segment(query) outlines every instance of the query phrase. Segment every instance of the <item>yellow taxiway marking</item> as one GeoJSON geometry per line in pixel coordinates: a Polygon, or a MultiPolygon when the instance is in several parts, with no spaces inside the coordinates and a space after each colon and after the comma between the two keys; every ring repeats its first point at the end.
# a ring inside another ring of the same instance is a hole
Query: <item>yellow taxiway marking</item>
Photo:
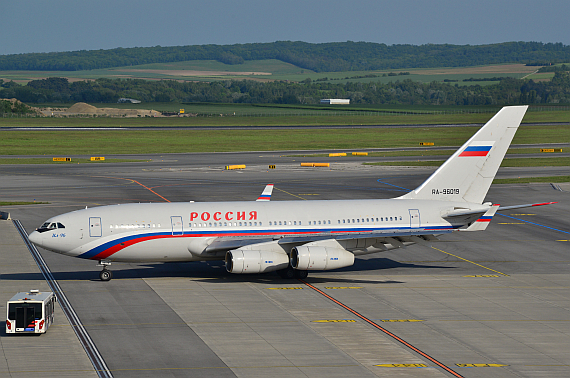
{"type": "Polygon", "coordinates": [[[461,367],[473,368],[474,367],[503,367],[508,366],[510,365],[500,364],[489,364],[479,363],[476,363],[472,364],[455,364],[456,366],[461,367]]]}
{"type": "Polygon", "coordinates": [[[355,323],[356,321],[357,320],[341,319],[339,320],[316,320],[311,322],[322,323],[355,323]]]}
{"type": "Polygon", "coordinates": [[[301,368],[320,368],[349,367],[360,366],[355,364],[345,364],[343,365],[279,365],[269,366],[271,365],[263,366],[215,366],[193,367],[187,367],[173,368],[169,367],[159,368],[145,368],[115,369],[110,370],[112,371],[168,371],[197,370],[230,369],[261,369],[284,368],[292,368],[296,369],[301,368]]]}
{"type": "Polygon", "coordinates": [[[278,188],[274,186],[274,189],[278,190],[285,193],[297,198],[299,198],[305,200],[307,199],[302,197],[301,197],[297,195],[295,195],[284,190],[278,188]]]}
{"type": "Polygon", "coordinates": [[[275,288],[267,288],[265,289],[272,290],[300,290],[304,288],[300,287],[277,287],[275,288]]]}
{"type": "Polygon", "coordinates": [[[570,241],[570,240],[555,240],[561,242],[566,242],[570,241]]]}
{"type": "Polygon", "coordinates": [[[533,216],[537,214],[535,214],[510,214],[513,216],[533,216]]]}
{"type": "Polygon", "coordinates": [[[498,275],[467,275],[462,277],[477,278],[484,278],[501,277],[498,275]]]}
{"type": "Polygon", "coordinates": [[[400,368],[405,367],[424,368],[429,367],[425,364],[420,363],[417,363],[413,364],[380,364],[374,365],[372,366],[381,367],[393,367],[400,368]]]}
{"type": "Polygon", "coordinates": [[[321,194],[313,194],[309,193],[307,194],[298,194],[301,196],[317,196],[321,194]]]}
{"type": "Polygon", "coordinates": [[[360,289],[363,287],[325,287],[325,289],[335,290],[346,289],[360,289]]]}
{"type": "Polygon", "coordinates": [[[515,222],[512,222],[508,223],[498,223],[496,224],[505,225],[523,225],[528,223],[521,222],[517,223],[515,222]]]}
{"type": "Polygon", "coordinates": [[[422,322],[425,320],[413,319],[383,319],[380,321],[385,322],[422,322]]]}
{"type": "Polygon", "coordinates": [[[509,275],[492,269],[484,266],[480,264],[478,264],[474,262],[458,256],[444,251],[435,247],[432,246],[432,248],[446,254],[457,258],[462,260],[473,264],[483,268],[494,272],[500,274],[504,276],[509,276],[509,275]]]}

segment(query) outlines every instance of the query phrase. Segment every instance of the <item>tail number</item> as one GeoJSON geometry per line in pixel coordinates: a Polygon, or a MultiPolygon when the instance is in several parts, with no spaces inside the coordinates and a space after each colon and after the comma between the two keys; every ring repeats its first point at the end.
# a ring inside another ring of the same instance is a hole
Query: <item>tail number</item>
{"type": "Polygon", "coordinates": [[[441,195],[439,194],[448,195],[456,195],[460,193],[460,192],[459,188],[448,188],[444,189],[432,189],[432,195],[441,195]]]}

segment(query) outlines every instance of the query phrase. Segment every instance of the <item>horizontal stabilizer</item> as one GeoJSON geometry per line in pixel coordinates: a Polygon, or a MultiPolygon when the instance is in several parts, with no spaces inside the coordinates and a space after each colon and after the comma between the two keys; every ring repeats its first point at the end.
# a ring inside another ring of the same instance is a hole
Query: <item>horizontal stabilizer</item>
{"type": "Polygon", "coordinates": [[[486,229],[490,222],[493,217],[501,205],[497,204],[490,207],[487,212],[478,219],[468,227],[465,229],[460,229],[460,231],[481,231],[486,229]]]}
{"type": "Polygon", "coordinates": [[[530,204],[518,205],[502,207],[499,208],[498,211],[510,210],[515,209],[530,207],[547,205],[554,204],[558,202],[546,202],[544,203],[538,203],[530,204]]]}

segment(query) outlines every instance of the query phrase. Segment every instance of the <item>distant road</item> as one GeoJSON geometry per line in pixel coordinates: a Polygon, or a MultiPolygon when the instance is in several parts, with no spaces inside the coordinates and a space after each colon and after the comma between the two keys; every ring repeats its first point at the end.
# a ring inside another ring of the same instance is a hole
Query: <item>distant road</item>
{"type": "MultiPolygon", "coordinates": [[[[159,126],[137,127],[42,127],[0,127],[0,131],[55,131],[112,130],[266,130],[309,129],[365,129],[376,128],[380,129],[387,128],[427,128],[464,127],[483,126],[482,122],[475,124],[423,124],[401,125],[320,125],[316,126],[302,125],[293,125],[253,126],[187,126],[167,127],[159,126]]],[[[566,125],[570,125],[570,122],[552,122],[550,123],[524,123],[521,125],[530,126],[566,125]]]]}

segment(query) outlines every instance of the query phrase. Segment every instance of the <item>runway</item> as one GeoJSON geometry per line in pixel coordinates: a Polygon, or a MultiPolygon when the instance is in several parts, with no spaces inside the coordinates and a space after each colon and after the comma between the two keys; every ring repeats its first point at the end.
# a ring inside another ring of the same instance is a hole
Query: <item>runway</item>
{"type": "MultiPolygon", "coordinates": [[[[354,266],[327,272],[312,272],[305,281],[281,279],[275,274],[241,276],[226,273],[222,263],[144,264],[113,264],[114,280],[100,283],[96,263],[40,251],[115,377],[167,376],[248,377],[357,377],[392,376],[405,377],[446,376],[543,377],[570,375],[570,256],[569,192],[555,191],[549,184],[493,185],[486,199],[506,206],[536,202],[559,201],[554,205],[506,212],[495,217],[486,232],[448,234],[431,248],[419,245],[358,258],[354,266]],[[417,349],[408,347],[353,313],[356,312],[417,349]],[[450,373],[416,350],[449,367],[450,373]]],[[[29,232],[51,216],[81,208],[125,202],[143,202],[174,201],[204,201],[255,200],[268,182],[276,185],[271,201],[288,200],[387,198],[398,196],[422,183],[434,168],[359,166],[360,160],[340,161],[331,168],[299,168],[300,158],[291,152],[270,153],[182,154],[128,157],[151,160],[147,163],[0,166],[2,200],[50,202],[49,204],[0,208],[20,220],[29,232]],[[224,171],[224,165],[246,163],[246,170],[224,171]]],[[[567,167],[501,168],[497,178],[567,174],[567,167]]],[[[20,274],[2,273],[0,285],[20,281],[20,274]]],[[[39,285],[44,280],[38,272],[25,276],[39,285]]],[[[0,370],[0,377],[17,375],[0,370]]]]}

